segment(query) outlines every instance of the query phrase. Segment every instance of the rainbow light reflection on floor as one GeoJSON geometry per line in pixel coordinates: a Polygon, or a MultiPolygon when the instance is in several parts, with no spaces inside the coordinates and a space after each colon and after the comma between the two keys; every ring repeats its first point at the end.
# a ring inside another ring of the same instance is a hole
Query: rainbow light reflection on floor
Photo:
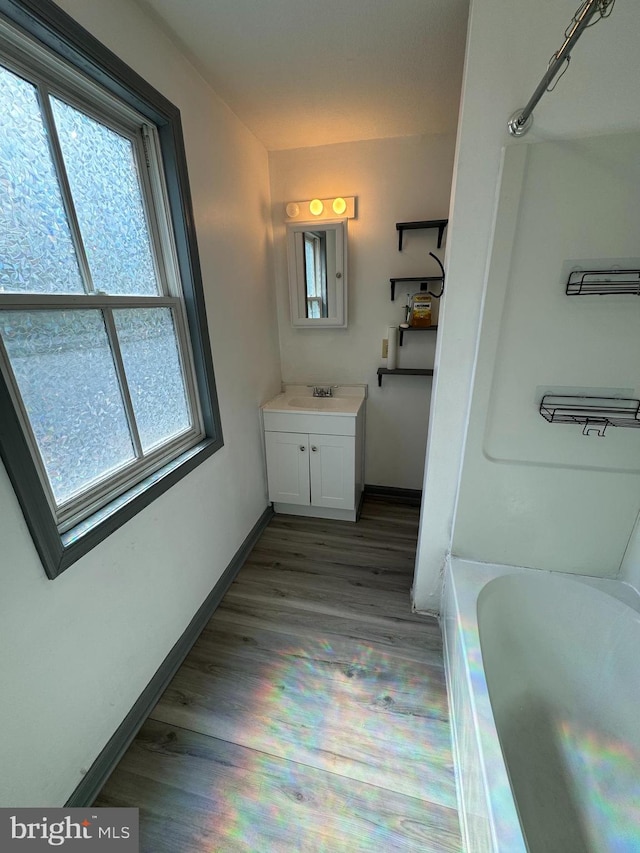
{"type": "MultiPolygon", "coordinates": [[[[317,636],[282,647],[241,683],[241,707],[235,707],[227,718],[235,728],[218,732],[218,736],[248,749],[242,768],[225,766],[222,776],[216,774],[207,799],[216,803],[208,818],[202,813],[202,836],[218,838],[222,849],[260,849],[269,833],[269,850],[290,849],[336,851],[336,837],[352,838],[344,850],[458,850],[457,832],[435,824],[430,816],[431,803],[455,810],[455,796],[449,738],[447,702],[440,675],[434,668],[390,654],[359,641],[340,642],[341,650],[335,648],[330,638],[317,636]],[[404,803],[394,803],[394,792],[404,795],[404,803]],[[298,847],[278,846],[283,838],[298,847]]],[[[212,697],[221,675],[212,671],[205,691],[212,697]]]]}

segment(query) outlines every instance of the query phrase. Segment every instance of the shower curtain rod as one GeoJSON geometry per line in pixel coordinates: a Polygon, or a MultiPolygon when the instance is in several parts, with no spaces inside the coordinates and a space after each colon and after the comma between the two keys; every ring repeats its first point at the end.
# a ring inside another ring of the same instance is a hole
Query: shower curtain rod
{"type": "Polygon", "coordinates": [[[579,8],[565,34],[565,41],[560,49],[552,56],[547,71],[528,102],[524,108],[516,111],[508,121],[508,130],[511,135],[517,137],[524,135],[529,129],[533,121],[532,114],[535,107],[554,79],[564,62],[569,62],[571,50],[594,16],[599,13],[601,19],[609,15],[616,0],[586,0],[579,8]]]}

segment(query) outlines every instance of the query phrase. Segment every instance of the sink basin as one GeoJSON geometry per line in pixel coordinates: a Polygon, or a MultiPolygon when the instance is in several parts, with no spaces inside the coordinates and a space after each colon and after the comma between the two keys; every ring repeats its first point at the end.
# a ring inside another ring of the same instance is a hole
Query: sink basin
{"type": "Polygon", "coordinates": [[[349,398],[327,397],[320,397],[306,396],[304,397],[295,397],[286,399],[289,407],[297,409],[308,409],[322,411],[350,411],[349,398]]]}

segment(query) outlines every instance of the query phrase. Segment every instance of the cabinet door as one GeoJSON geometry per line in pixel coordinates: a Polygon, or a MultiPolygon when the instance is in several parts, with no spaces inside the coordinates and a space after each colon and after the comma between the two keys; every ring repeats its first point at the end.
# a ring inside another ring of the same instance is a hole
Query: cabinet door
{"type": "Polygon", "coordinates": [[[269,501],[284,503],[306,505],[310,505],[309,460],[309,443],[307,434],[277,432],[265,432],[269,501]]]}
{"type": "Polygon", "coordinates": [[[315,506],[352,510],[355,502],[355,437],[344,436],[309,435],[311,484],[311,504],[315,506]]]}

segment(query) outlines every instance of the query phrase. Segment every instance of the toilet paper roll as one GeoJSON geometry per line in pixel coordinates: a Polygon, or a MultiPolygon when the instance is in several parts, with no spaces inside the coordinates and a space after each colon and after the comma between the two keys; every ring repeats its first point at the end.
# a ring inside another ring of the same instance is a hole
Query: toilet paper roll
{"type": "Polygon", "coordinates": [[[388,341],[387,364],[387,369],[396,369],[397,365],[398,332],[398,328],[395,326],[389,326],[387,335],[388,341]]]}

